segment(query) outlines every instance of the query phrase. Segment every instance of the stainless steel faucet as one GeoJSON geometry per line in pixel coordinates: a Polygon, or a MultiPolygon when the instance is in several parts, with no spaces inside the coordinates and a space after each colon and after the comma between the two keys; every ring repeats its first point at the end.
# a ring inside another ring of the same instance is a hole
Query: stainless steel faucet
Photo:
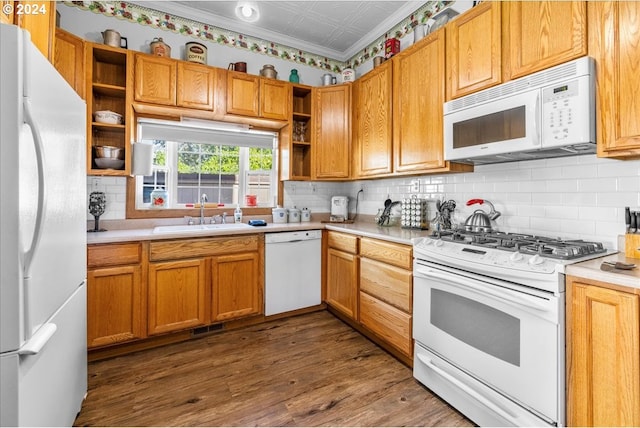
{"type": "Polygon", "coordinates": [[[200,224],[205,224],[204,214],[204,210],[205,204],[207,200],[207,195],[204,193],[203,193],[200,200],[200,224]]]}

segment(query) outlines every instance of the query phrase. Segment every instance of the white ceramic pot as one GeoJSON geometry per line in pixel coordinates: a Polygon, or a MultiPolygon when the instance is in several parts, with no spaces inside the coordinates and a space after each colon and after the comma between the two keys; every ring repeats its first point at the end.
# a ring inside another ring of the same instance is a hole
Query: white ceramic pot
{"type": "Polygon", "coordinates": [[[290,208],[288,211],[288,222],[291,223],[296,223],[301,221],[301,210],[298,209],[294,207],[295,208],[290,208]]]}
{"type": "Polygon", "coordinates": [[[301,211],[300,215],[302,223],[303,222],[310,222],[311,218],[311,213],[309,209],[305,208],[304,207],[301,211]]]}
{"type": "Polygon", "coordinates": [[[272,209],[273,224],[274,223],[287,223],[287,210],[284,208],[279,207],[272,209]]]}

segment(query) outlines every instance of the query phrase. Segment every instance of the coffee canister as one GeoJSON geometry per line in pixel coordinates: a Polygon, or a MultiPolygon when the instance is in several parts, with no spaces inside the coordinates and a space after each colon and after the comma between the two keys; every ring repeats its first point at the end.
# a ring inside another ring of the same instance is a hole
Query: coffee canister
{"type": "Polygon", "coordinates": [[[198,63],[207,65],[207,47],[201,43],[195,42],[188,42],[185,46],[185,57],[186,61],[198,63]]]}
{"type": "Polygon", "coordinates": [[[309,209],[307,208],[303,208],[301,211],[300,215],[302,223],[303,222],[307,222],[311,221],[311,213],[309,209]]]}
{"type": "Polygon", "coordinates": [[[296,223],[301,221],[301,213],[300,209],[298,209],[294,207],[295,208],[292,208],[288,209],[288,222],[291,223],[296,223]]]}
{"type": "Polygon", "coordinates": [[[171,47],[165,43],[164,43],[162,38],[154,38],[150,45],[150,49],[152,54],[157,56],[166,57],[171,57],[171,47]]]}
{"type": "Polygon", "coordinates": [[[287,223],[287,210],[284,208],[278,206],[278,207],[272,209],[272,219],[273,223],[287,223]]]}
{"type": "Polygon", "coordinates": [[[342,78],[344,83],[348,82],[352,82],[355,81],[355,73],[353,69],[351,68],[345,68],[342,72],[342,78]]]}

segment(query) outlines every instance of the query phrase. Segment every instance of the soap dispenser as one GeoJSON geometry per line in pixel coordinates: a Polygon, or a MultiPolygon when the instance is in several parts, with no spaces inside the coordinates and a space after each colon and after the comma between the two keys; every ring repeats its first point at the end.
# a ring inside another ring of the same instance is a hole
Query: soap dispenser
{"type": "Polygon", "coordinates": [[[241,223],[242,221],[242,216],[243,214],[239,204],[238,204],[234,212],[234,222],[237,223],[241,223]]]}

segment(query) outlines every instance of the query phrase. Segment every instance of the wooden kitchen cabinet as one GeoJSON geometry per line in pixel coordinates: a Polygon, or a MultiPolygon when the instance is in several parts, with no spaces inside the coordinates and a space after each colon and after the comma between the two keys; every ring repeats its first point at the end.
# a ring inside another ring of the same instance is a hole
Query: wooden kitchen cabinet
{"type": "Polygon", "coordinates": [[[146,290],[144,286],[145,259],[144,248],[141,243],[123,243],[119,244],[91,245],[87,247],[87,345],[89,349],[142,339],[146,337],[146,290]]]}
{"type": "Polygon", "coordinates": [[[625,291],[613,285],[592,280],[568,276],[567,283],[567,426],[640,426],[640,293],[637,289],[625,291]]]}
{"type": "Polygon", "coordinates": [[[360,300],[359,320],[361,324],[399,351],[410,361],[413,355],[412,324],[412,247],[364,237],[360,239],[360,259],[359,278],[360,300]]]}
{"type": "Polygon", "coordinates": [[[55,33],[56,42],[55,43],[55,52],[53,64],[58,71],[81,98],[85,99],[85,53],[84,40],[74,35],[59,28],[56,28],[55,33]]]}
{"type": "Polygon", "coordinates": [[[287,82],[264,78],[254,75],[241,72],[229,71],[227,75],[227,113],[253,117],[259,117],[280,120],[289,120],[289,109],[291,97],[291,85],[287,82]]]}
{"type": "Polygon", "coordinates": [[[589,55],[596,59],[596,116],[597,148],[599,157],[630,158],[636,159],[640,157],[640,105],[638,98],[640,87],[640,3],[631,1],[599,1],[588,3],[589,41],[589,55]]]}
{"type": "Polygon", "coordinates": [[[490,1],[479,4],[454,20],[446,26],[446,50],[447,88],[446,99],[450,100],[493,86],[502,82],[502,59],[501,2],[490,1]]]}
{"type": "Polygon", "coordinates": [[[208,321],[206,308],[207,298],[206,261],[202,258],[162,262],[153,262],[149,264],[148,309],[148,331],[150,335],[170,332],[205,325],[208,321]]]}
{"type": "Polygon", "coordinates": [[[358,79],[353,85],[353,114],[354,176],[361,177],[379,176],[391,173],[393,169],[392,157],[393,149],[393,131],[392,108],[393,93],[392,62],[388,61],[358,79]]]}
{"type": "Polygon", "coordinates": [[[312,177],[312,159],[313,145],[312,138],[313,134],[312,129],[313,124],[312,117],[312,109],[313,93],[314,89],[310,86],[297,84],[292,84],[291,99],[291,118],[289,127],[281,131],[280,158],[282,161],[280,168],[280,175],[282,180],[310,180],[312,177]]]}
{"type": "Polygon", "coordinates": [[[132,99],[129,73],[129,69],[132,53],[125,49],[112,47],[100,44],[85,42],[85,59],[87,118],[87,175],[111,175],[128,176],[131,166],[131,138],[133,126],[131,122],[133,115],[131,104],[132,99]],[[114,146],[125,150],[124,167],[117,169],[99,168],[95,161],[94,146],[114,146]],[[94,112],[108,110],[122,115],[124,123],[113,124],[96,122],[94,118],[94,112]]]}
{"type": "Polygon", "coordinates": [[[394,172],[418,172],[447,167],[447,163],[444,159],[443,136],[443,110],[445,78],[445,34],[443,30],[439,30],[393,57],[393,120],[394,172]]]}
{"type": "Polygon", "coordinates": [[[345,315],[352,320],[357,321],[358,317],[358,237],[351,235],[337,232],[329,231],[327,235],[328,246],[327,250],[326,271],[326,302],[333,308],[345,315]]]}
{"type": "Polygon", "coordinates": [[[506,26],[503,42],[508,50],[508,60],[503,66],[506,77],[505,81],[520,77],[587,55],[587,1],[554,1],[516,1],[503,3],[503,16],[506,26]]]}
{"type": "Polygon", "coordinates": [[[206,110],[214,110],[215,79],[216,75],[215,70],[204,65],[188,62],[180,61],[177,63],[176,106],[206,110]]]}
{"type": "Polygon", "coordinates": [[[175,106],[176,104],[176,96],[177,62],[169,58],[139,53],[135,53],[135,85],[134,98],[136,101],[175,106]]]}
{"type": "Polygon", "coordinates": [[[314,175],[317,180],[330,179],[350,179],[351,149],[351,84],[344,84],[316,88],[313,111],[314,111],[314,175]]]}
{"type": "Polygon", "coordinates": [[[221,321],[253,315],[257,315],[263,313],[262,295],[261,294],[258,253],[254,252],[249,252],[213,257],[211,270],[213,279],[212,286],[212,299],[211,304],[213,321],[221,321]]]}
{"type": "Polygon", "coordinates": [[[55,35],[56,1],[3,1],[1,5],[12,4],[12,12],[7,15],[6,10],[2,9],[3,21],[10,24],[12,23],[28,31],[34,44],[49,61],[53,64],[55,57],[55,35]]]}

